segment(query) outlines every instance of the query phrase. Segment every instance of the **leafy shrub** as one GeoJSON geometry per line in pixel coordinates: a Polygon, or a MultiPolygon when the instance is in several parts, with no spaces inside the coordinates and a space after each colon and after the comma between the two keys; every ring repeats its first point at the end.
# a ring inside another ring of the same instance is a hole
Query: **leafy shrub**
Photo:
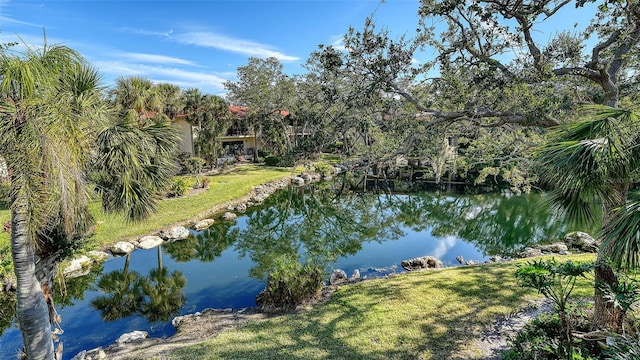
{"type": "Polygon", "coordinates": [[[176,178],[173,183],[170,189],[169,194],[170,196],[177,197],[186,195],[188,191],[188,187],[189,187],[187,183],[184,179],[180,178],[176,178]]]}
{"type": "Polygon", "coordinates": [[[332,166],[326,163],[317,163],[315,166],[315,171],[319,173],[324,177],[327,177],[331,175],[332,173],[332,166]]]}
{"type": "Polygon", "coordinates": [[[304,264],[300,264],[297,260],[286,257],[281,257],[275,261],[274,268],[268,275],[267,284],[264,290],[256,297],[256,301],[259,306],[266,310],[291,310],[305,301],[317,295],[324,283],[323,272],[320,266],[308,263],[304,264]]]}
{"type": "MultiPolygon", "coordinates": [[[[583,360],[594,360],[598,358],[598,352],[593,343],[588,342],[569,346],[561,340],[564,336],[560,319],[558,314],[544,314],[529,322],[514,338],[509,341],[509,350],[503,353],[503,360],[553,360],[560,359],[583,360]]],[[[585,326],[584,331],[588,330],[585,326]]]]}
{"type": "Polygon", "coordinates": [[[610,348],[605,351],[605,354],[608,355],[607,359],[618,360],[625,360],[640,359],[640,340],[627,336],[622,336],[615,339],[615,343],[610,348]]]}
{"type": "Polygon", "coordinates": [[[280,157],[275,155],[269,155],[264,158],[265,164],[265,165],[270,166],[278,166],[280,163],[280,157]]]}
{"type": "Polygon", "coordinates": [[[202,188],[209,188],[210,184],[210,179],[208,177],[204,177],[201,182],[202,188]]]}

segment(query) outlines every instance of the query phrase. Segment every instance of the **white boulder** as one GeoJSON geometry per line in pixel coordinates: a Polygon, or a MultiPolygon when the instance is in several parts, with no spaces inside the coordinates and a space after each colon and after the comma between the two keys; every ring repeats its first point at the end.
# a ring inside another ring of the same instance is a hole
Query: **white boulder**
{"type": "Polygon", "coordinates": [[[136,248],[133,244],[128,242],[120,241],[113,245],[109,248],[112,254],[117,255],[125,255],[130,253],[136,248]]]}
{"type": "Polygon", "coordinates": [[[141,238],[140,237],[137,247],[141,249],[149,249],[154,248],[164,243],[164,240],[158,236],[145,236],[141,238]]]}
{"type": "Polygon", "coordinates": [[[214,219],[203,219],[193,224],[193,228],[198,231],[203,230],[208,228],[215,222],[214,219]]]}
{"type": "Polygon", "coordinates": [[[184,240],[188,237],[190,233],[188,229],[183,226],[176,226],[168,230],[164,230],[160,232],[159,236],[165,240],[168,241],[184,240]]]}

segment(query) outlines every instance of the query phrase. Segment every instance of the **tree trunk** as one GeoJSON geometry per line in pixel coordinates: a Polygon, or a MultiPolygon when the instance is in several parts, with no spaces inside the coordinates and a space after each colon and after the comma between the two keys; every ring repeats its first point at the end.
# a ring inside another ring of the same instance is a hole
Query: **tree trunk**
{"type": "MultiPolygon", "coordinates": [[[[621,322],[620,318],[624,316],[622,309],[614,308],[604,297],[604,292],[599,288],[604,284],[611,286],[619,284],[614,270],[607,261],[611,256],[613,251],[611,242],[608,246],[602,245],[599,250],[594,273],[595,281],[593,326],[598,329],[604,329],[611,330],[615,332],[619,331],[618,326],[621,322]]],[[[625,204],[627,198],[629,186],[629,182],[624,180],[612,180],[613,190],[609,198],[604,200],[603,213],[603,229],[612,220],[615,209],[625,204]]]]}
{"type": "Polygon", "coordinates": [[[596,329],[607,329],[615,332],[619,332],[618,325],[622,323],[620,318],[625,315],[622,310],[618,308],[614,308],[612,304],[608,303],[604,297],[604,293],[599,287],[604,284],[613,285],[618,285],[618,280],[613,269],[606,261],[611,254],[610,246],[605,247],[603,246],[599,249],[595,270],[595,286],[594,303],[593,324],[596,329]]]}
{"type": "Polygon", "coordinates": [[[24,350],[29,360],[54,360],[54,351],[49,314],[49,309],[44,297],[41,286],[36,276],[34,243],[33,239],[29,239],[28,225],[29,221],[24,200],[14,198],[14,205],[12,209],[12,221],[11,240],[12,256],[17,283],[17,314],[18,322],[23,338],[24,350]]]}

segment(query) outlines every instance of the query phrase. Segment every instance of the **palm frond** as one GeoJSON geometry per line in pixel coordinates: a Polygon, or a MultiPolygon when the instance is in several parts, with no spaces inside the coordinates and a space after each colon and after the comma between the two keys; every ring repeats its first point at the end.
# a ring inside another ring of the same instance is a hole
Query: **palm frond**
{"type": "Polygon", "coordinates": [[[604,243],[603,246],[609,246],[612,250],[612,257],[610,260],[618,267],[624,269],[631,269],[640,267],[640,192],[632,192],[626,205],[617,209],[612,220],[603,230],[604,243]]]}

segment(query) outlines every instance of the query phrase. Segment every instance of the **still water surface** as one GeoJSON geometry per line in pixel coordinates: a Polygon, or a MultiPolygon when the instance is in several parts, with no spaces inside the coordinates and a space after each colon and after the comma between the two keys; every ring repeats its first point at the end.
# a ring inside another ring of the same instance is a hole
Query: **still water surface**
{"type": "MultiPolygon", "coordinates": [[[[331,189],[304,191],[297,188],[287,188],[274,193],[262,206],[253,208],[233,222],[218,222],[208,230],[195,232],[186,240],[165,245],[158,249],[134,251],[130,256],[111,259],[82,278],[66,280],[66,296],[58,295],[57,304],[62,320],[65,360],[83,350],[111,344],[123,333],[138,330],[148,331],[152,337],[170,336],[175,332],[170,323],[174,316],[192,313],[207,308],[239,308],[255,306],[255,297],[264,288],[266,275],[278,258],[283,256],[322,263],[328,271],[335,268],[344,269],[350,276],[357,268],[363,276],[376,276],[403,271],[400,265],[401,260],[427,255],[436,256],[449,266],[457,265],[456,256],[463,256],[465,260],[483,261],[496,254],[508,254],[532,243],[560,238],[572,228],[545,206],[539,195],[506,196],[494,195],[459,195],[427,192],[407,195],[387,194],[349,194],[338,196],[331,189]]],[[[13,325],[3,330],[0,339],[0,359],[13,359],[22,342],[20,331],[13,325]]]]}

